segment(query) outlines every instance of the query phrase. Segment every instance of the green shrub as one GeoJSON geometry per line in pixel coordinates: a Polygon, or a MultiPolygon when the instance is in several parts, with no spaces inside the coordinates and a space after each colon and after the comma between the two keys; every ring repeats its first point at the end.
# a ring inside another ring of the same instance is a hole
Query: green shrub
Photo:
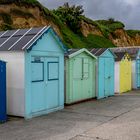
{"type": "Polygon", "coordinates": [[[106,37],[103,37],[96,35],[89,34],[87,37],[87,38],[82,39],[86,42],[87,46],[87,48],[112,48],[116,47],[110,40],[105,38],[106,37]]]}
{"type": "Polygon", "coordinates": [[[126,33],[131,37],[135,37],[136,35],[140,35],[140,30],[126,30],[126,33]]]}
{"type": "Polygon", "coordinates": [[[80,18],[84,11],[82,6],[76,6],[74,5],[70,6],[69,3],[64,3],[64,5],[59,7],[58,9],[54,10],[53,9],[54,14],[55,14],[59,17],[62,22],[66,23],[69,28],[74,32],[76,33],[80,33],[80,23],[81,19],[80,18]]]}

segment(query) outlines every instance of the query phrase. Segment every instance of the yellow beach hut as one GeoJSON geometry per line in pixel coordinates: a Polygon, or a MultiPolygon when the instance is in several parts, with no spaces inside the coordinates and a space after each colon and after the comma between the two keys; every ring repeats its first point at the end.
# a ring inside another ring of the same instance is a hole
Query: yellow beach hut
{"type": "Polygon", "coordinates": [[[119,51],[121,52],[117,51],[119,52],[114,52],[117,57],[116,56],[115,63],[115,93],[124,93],[131,90],[132,88],[132,83],[131,85],[132,80],[131,76],[132,70],[132,66],[131,68],[132,63],[130,55],[124,51],[119,51]]]}

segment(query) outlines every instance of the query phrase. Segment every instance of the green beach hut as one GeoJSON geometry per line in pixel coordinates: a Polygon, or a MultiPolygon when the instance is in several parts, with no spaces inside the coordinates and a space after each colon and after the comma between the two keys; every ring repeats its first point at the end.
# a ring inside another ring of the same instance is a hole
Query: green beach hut
{"type": "Polygon", "coordinates": [[[68,54],[65,55],[65,84],[66,82],[65,89],[65,104],[70,104],[93,98],[97,97],[96,96],[96,75],[96,57],[92,54],[86,49],[71,49],[68,54]]]}

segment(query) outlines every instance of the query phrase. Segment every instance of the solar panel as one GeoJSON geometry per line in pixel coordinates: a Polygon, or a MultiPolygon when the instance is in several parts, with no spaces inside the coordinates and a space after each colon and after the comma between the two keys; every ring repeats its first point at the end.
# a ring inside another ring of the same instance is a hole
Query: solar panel
{"type": "Polygon", "coordinates": [[[6,38],[0,38],[0,45],[5,41],[8,39],[6,38]]]}
{"type": "Polygon", "coordinates": [[[6,34],[5,34],[0,38],[7,38],[14,34],[17,30],[9,30],[11,31],[7,31],[6,34]]]}
{"type": "Polygon", "coordinates": [[[23,48],[34,36],[35,35],[31,35],[29,36],[25,36],[18,42],[16,42],[18,43],[14,45],[11,49],[12,50],[22,50],[22,46],[23,48]]]}
{"type": "Polygon", "coordinates": [[[3,31],[1,32],[0,33],[0,37],[3,35],[4,31],[3,31]]]}
{"type": "Polygon", "coordinates": [[[41,35],[44,30],[45,32],[46,26],[44,27],[35,28],[25,29],[12,30],[10,31],[0,32],[0,51],[15,50],[21,50],[29,48],[30,44],[31,46],[32,44],[39,36],[40,35],[41,35]]]}
{"type": "Polygon", "coordinates": [[[21,29],[13,36],[22,36],[30,29],[21,29]]]}
{"type": "Polygon", "coordinates": [[[99,49],[95,48],[91,50],[91,51],[94,55],[98,50],[99,49]]]}
{"type": "Polygon", "coordinates": [[[14,44],[19,38],[19,36],[15,36],[17,37],[13,37],[11,38],[5,43],[0,47],[0,50],[8,50],[9,47],[13,45],[11,44],[14,44]]]}
{"type": "Polygon", "coordinates": [[[32,29],[28,34],[28,35],[32,34],[36,34],[42,29],[44,28],[40,27],[38,28],[32,28],[32,29]]]}

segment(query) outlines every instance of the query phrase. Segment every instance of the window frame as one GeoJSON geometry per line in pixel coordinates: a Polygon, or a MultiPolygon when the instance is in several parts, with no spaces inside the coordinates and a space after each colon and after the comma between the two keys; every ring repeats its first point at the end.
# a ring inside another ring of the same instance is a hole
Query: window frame
{"type": "MultiPolygon", "coordinates": [[[[36,82],[43,82],[44,80],[44,62],[40,61],[31,61],[31,64],[35,63],[40,64],[38,63],[42,64],[42,80],[32,80],[31,82],[35,83],[36,82]]],[[[31,73],[31,75],[32,75],[32,74],[31,73]]]]}
{"type": "Polygon", "coordinates": [[[47,80],[50,81],[59,80],[59,62],[48,62],[47,65],[48,72],[47,73],[47,80]],[[54,78],[50,79],[49,76],[49,72],[50,74],[49,69],[49,64],[58,64],[58,78],[54,78]]]}

